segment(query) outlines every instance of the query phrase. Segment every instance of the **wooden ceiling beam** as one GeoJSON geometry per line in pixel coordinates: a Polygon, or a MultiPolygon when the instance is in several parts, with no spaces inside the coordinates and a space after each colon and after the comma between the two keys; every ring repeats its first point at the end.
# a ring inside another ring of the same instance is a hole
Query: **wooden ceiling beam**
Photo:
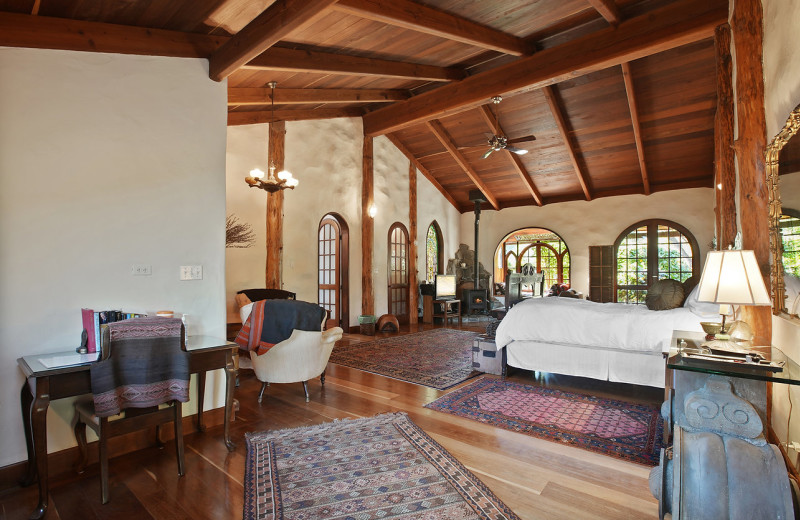
{"type": "Polygon", "coordinates": [[[576,152],[570,136],[568,125],[561,106],[553,86],[547,86],[542,89],[551,112],[561,135],[574,170],[577,176],[586,200],[592,200],[592,195],[589,189],[586,175],[578,163],[576,152]]]}
{"type": "Polygon", "coordinates": [[[251,124],[267,123],[281,121],[289,121],[327,119],[346,117],[358,117],[364,114],[362,109],[355,108],[329,109],[319,108],[318,109],[298,110],[278,110],[274,111],[274,118],[272,111],[268,110],[262,111],[252,111],[228,112],[228,126],[234,126],[251,124]]]}
{"type": "Polygon", "coordinates": [[[255,18],[227,42],[213,53],[209,59],[209,77],[216,81],[220,81],[276,43],[326,13],[328,8],[337,0],[276,0],[273,4],[255,18]]]}
{"type": "Polygon", "coordinates": [[[395,134],[388,134],[386,136],[394,146],[406,156],[411,162],[433,185],[457,210],[460,210],[459,206],[455,199],[436,179],[430,172],[405,146],[395,134]]]}
{"type": "MultiPolygon", "coordinates": [[[[407,90],[395,89],[275,89],[275,103],[284,105],[289,104],[353,103],[368,103],[391,102],[409,98],[410,94],[407,90]]],[[[238,88],[228,87],[228,105],[256,105],[271,104],[271,88],[251,87],[238,88]]]]}
{"type": "MultiPolygon", "coordinates": [[[[524,165],[519,155],[512,152],[505,152],[512,163],[515,170],[538,206],[542,206],[543,204],[541,195],[524,165]]],[[[488,105],[479,106],[480,112],[493,134],[498,135],[506,135],[495,116],[488,105]]]]}
{"type": "Polygon", "coordinates": [[[338,11],[424,33],[516,56],[531,54],[534,47],[524,39],[440,10],[408,0],[339,0],[334,7],[338,11]]]}
{"type": "Polygon", "coordinates": [[[480,190],[490,203],[495,210],[499,210],[499,205],[497,200],[460,151],[440,121],[436,120],[426,122],[428,127],[435,136],[447,150],[453,158],[467,175],[476,187],[480,190]]]}
{"type": "Polygon", "coordinates": [[[14,13],[0,12],[0,46],[49,49],[156,56],[198,58],[206,58],[227,41],[228,37],[206,35],[148,28],[14,13]]]}
{"type": "Polygon", "coordinates": [[[728,3],[716,0],[701,3],[694,0],[677,0],[670,4],[634,18],[623,21],[615,28],[610,27],[472,76],[451,85],[446,85],[365,115],[365,129],[369,135],[377,135],[398,130],[433,119],[455,114],[484,103],[494,95],[520,93],[540,88],[704,39],[712,37],[716,26],[727,21],[728,3]]]}
{"type": "Polygon", "coordinates": [[[443,67],[331,53],[327,52],[273,47],[244,65],[244,69],[262,69],[297,72],[316,72],[328,74],[375,76],[414,79],[422,81],[447,82],[464,78],[466,74],[463,70],[453,67],[443,67]]]}
{"type": "Polygon", "coordinates": [[[622,18],[619,9],[614,0],[587,0],[590,5],[612,26],[616,26],[620,23],[622,18]]]}
{"type": "Polygon", "coordinates": [[[650,193],[650,186],[644,153],[643,140],[641,134],[641,127],[631,71],[630,63],[623,63],[622,68],[623,76],[631,118],[638,159],[640,167],[644,192],[648,196],[650,193]]]}

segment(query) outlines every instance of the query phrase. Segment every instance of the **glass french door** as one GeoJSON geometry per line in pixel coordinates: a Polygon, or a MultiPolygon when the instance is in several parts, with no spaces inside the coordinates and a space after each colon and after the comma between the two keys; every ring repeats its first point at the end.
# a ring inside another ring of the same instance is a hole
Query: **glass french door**
{"type": "Polygon", "coordinates": [[[388,266],[389,281],[388,285],[389,313],[394,315],[400,323],[409,323],[409,277],[408,268],[409,238],[408,233],[404,225],[400,223],[394,223],[389,231],[388,254],[388,266]]]}
{"type": "Polygon", "coordinates": [[[323,219],[320,224],[318,236],[318,303],[328,311],[328,319],[326,325],[326,329],[337,326],[340,322],[341,306],[341,274],[340,227],[338,222],[333,218],[329,216],[323,219]]]}

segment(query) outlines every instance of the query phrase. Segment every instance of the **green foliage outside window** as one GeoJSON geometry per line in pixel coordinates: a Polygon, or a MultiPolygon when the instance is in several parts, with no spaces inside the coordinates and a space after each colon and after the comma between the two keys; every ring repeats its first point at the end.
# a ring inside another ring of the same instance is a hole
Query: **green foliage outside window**
{"type": "Polygon", "coordinates": [[[785,272],[795,276],[800,276],[800,218],[786,214],[781,214],[779,226],[782,240],[782,261],[785,272]]]}

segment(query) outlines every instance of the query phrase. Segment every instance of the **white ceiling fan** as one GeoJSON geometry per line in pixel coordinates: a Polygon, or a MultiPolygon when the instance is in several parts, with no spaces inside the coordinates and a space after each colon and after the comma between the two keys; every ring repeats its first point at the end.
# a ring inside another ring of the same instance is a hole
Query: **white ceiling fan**
{"type": "MultiPolygon", "coordinates": [[[[524,142],[535,140],[535,136],[531,135],[518,138],[510,139],[503,135],[491,134],[487,134],[489,150],[481,157],[485,159],[495,151],[505,150],[520,155],[528,153],[527,150],[514,146],[514,144],[524,142]]],[[[499,129],[499,114],[498,106],[503,97],[495,96],[490,99],[495,106],[495,118],[499,129]]]]}

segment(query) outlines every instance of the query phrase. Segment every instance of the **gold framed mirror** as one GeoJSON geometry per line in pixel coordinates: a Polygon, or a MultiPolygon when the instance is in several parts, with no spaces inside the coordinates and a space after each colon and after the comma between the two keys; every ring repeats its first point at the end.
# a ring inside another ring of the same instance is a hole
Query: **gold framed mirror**
{"type": "MultiPolygon", "coordinates": [[[[766,172],[769,202],[770,252],[771,259],[770,272],[773,301],[773,314],[787,313],[786,298],[786,287],[784,275],[784,258],[783,235],[781,228],[782,222],[782,204],[780,183],[780,176],[791,173],[800,177],[800,167],[797,163],[795,150],[800,149],[800,137],[792,140],[800,129],[800,104],[790,114],[784,126],[768,145],[766,151],[766,172]],[[788,161],[781,161],[786,154],[780,154],[792,141],[792,152],[788,161]]],[[[792,188],[792,196],[794,201],[795,191],[800,191],[792,188]]],[[[800,200],[800,193],[796,193],[797,199],[800,200]]],[[[786,184],[794,186],[794,182],[786,184]]],[[[800,206],[792,209],[800,210],[800,206]]]]}

